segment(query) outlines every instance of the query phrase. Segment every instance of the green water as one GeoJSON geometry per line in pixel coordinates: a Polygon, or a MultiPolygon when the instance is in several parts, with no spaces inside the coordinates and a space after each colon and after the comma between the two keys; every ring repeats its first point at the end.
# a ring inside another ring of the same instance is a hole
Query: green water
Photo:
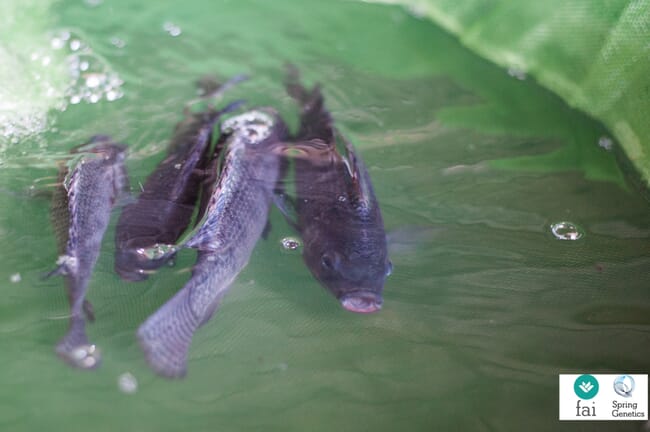
{"type": "Polygon", "coordinates": [[[471,54],[445,33],[398,8],[351,2],[234,1],[134,2],[106,0],[94,8],[81,1],[60,1],[51,10],[53,30],[71,28],[124,79],[123,98],[111,102],[83,103],[50,113],[52,124],[44,133],[1,147],[0,186],[1,298],[0,303],[0,429],[5,430],[141,431],[330,430],[641,430],[640,422],[581,424],[558,422],[558,372],[648,372],[650,350],[649,207],[616,166],[616,143],[610,153],[597,144],[608,132],[526,78],[522,81],[471,54]],[[276,210],[271,215],[273,231],[258,247],[214,318],[196,334],[191,350],[188,377],[182,381],[167,381],[150,373],[135,342],[135,328],[186,282],[194,255],[186,250],[175,265],[140,284],[124,283],[113,272],[113,225],[107,233],[88,295],[98,319],[87,330],[103,351],[103,365],[94,372],[72,370],[56,358],[52,348],[66,330],[67,303],[61,279],[39,280],[56,261],[56,246],[49,220],[49,200],[29,193],[30,185],[45,191],[56,174],[56,159],[94,133],[109,133],[132,147],[128,167],[135,188],[162,158],[175,121],[181,118],[182,104],[194,96],[193,80],[206,73],[249,73],[253,79],[231,92],[231,97],[278,107],[292,125],[296,125],[296,109],[281,87],[284,61],[300,65],[306,80],[322,82],[328,105],[342,128],[355,143],[369,168],[391,238],[394,272],[386,282],[384,310],[369,316],[347,313],[312,278],[298,254],[283,252],[279,240],[293,233],[276,210]],[[584,237],[573,242],[554,239],[549,225],[567,220],[581,227],[584,237]],[[136,394],[120,392],[117,378],[127,371],[139,380],[136,394]],[[182,31],[175,37],[163,28],[167,21],[182,31]],[[18,272],[21,281],[9,281],[18,272]]]}

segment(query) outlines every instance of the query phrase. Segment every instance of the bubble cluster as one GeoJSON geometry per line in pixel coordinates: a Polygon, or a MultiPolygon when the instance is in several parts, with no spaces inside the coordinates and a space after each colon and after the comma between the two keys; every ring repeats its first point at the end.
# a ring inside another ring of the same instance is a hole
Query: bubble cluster
{"type": "Polygon", "coordinates": [[[101,355],[99,350],[96,345],[90,344],[82,345],[75,348],[68,354],[69,361],[77,367],[85,369],[89,369],[93,368],[97,366],[101,360],[101,355]]]}
{"type": "Polygon", "coordinates": [[[70,79],[69,85],[65,93],[66,98],[70,104],[78,104],[82,102],[96,103],[102,100],[111,101],[117,100],[123,96],[122,86],[123,82],[117,73],[112,70],[104,59],[93,52],[86,42],[80,37],[69,31],[60,31],[51,38],[51,47],[56,50],[63,50],[66,54],[66,64],[70,79]]]}
{"type": "Polygon", "coordinates": [[[551,231],[555,237],[560,240],[571,240],[573,241],[582,238],[584,234],[580,228],[574,224],[570,222],[560,222],[551,225],[551,231]]]}

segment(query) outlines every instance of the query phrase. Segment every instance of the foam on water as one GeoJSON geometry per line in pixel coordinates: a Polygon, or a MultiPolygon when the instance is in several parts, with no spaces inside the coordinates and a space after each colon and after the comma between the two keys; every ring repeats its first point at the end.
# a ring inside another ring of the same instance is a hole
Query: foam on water
{"type": "Polygon", "coordinates": [[[4,33],[12,36],[0,42],[0,79],[4,84],[0,90],[0,156],[10,147],[18,144],[25,138],[35,137],[54,125],[51,111],[63,111],[71,104],[118,100],[123,96],[122,80],[105,59],[95,52],[85,38],[69,30],[51,31],[48,2],[9,0],[3,3],[3,14],[0,21],[4,33]]]}

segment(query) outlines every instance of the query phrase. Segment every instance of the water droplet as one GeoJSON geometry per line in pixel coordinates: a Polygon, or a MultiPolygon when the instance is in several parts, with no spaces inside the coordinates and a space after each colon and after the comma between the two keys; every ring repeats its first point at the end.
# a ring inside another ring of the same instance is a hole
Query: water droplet
{"type": "Polygon", "coordinates": [[[41,64],[44,66],[48,66],[51,62],[51,58],[48,56],[46,56],[41,59],[41,64]]]}
{"type": "Polygon", "coordinates": [[[574,224],[570,222],[559,222],[551,225],[551,230],[553,234],[557,239],[564,240],[576,240],[580,239],[583,235],[582,231],[579,227],[574,224]]]}
{"type": "Polygon", "coordinates": [[[181,169],[182,165],[181,163],[178,163],[174,165],[174,168],[178,170],[181,169]]]}
{"type": "Polygon", "coordinates": [[[137,391],[138,387],[137,380],[134,375],[128,372],[125,372],[118,377],[118,387],[120,391],[126,394],[133,394],[137,391]]]}
{"type": "Polygon", "coordinates": [[[346,200],[346,197],[342,195],[338,196],[338,201],[343,202],[347,201],[346,200]]]}
{"type": "Polygon", "coordinates": [[[73,104],[79,104],[81,101],[81,97],[78,95],[72,95],[70,98],[70,103],[73,104]]]}
{"type": "Polygon", "coordinates": [[[180,27],[171,22],[166,22],[163,24],[163,28],[170,36],[174,37],[179,36],[182,32],[180,27]]]}
{"type": "Polygon", "coordinates": [[[22,279],[20,273],[15,273],[10,276],[10,281],[13,283],[17,283],[21,281],[22,279]]]}
{"type": "Polygon", "coordinates": [[[301,246],[301,242],[300,240],[293,237],[284,237],[281,242],[284,249],[287,250],[291,251],[299,249],[301,246]]]}
{"type": "Polygon", "coordinates": [[[602,148],[607,151],[611,151],[613,147],[613,140],[607,136],[603,136],[599,138],[598,145],[602,148]]]}
{"type": "Polygon", "coordinates": [[[89,369],[94,367],[98,365],[101,359],[100,351],[93,343],[88,345],[82,345],[75,348],[71,351],[68,355],[69,360],[76,366],[80,368],[89,369]]]}
{"type": "Polygon", "coordinates": [[[516,67],[511,67],[507,69],[508,76],[509,75],[519,80],[525,80],[527,76],[525,72],[523,70],[516,67]]]}

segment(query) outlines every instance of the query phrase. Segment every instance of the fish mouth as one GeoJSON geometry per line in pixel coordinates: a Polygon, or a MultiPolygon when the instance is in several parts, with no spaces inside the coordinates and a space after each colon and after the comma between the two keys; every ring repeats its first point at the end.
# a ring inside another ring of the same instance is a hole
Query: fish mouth
{"type": "Polygon", "coordinates": [[[379,311],[382,308],[383,300],[381,296],[373,292],[365,291],[359,291],[342,296],[339,300],[341,304],[346,310],[357,313],[371,313],[379,311]]]}

